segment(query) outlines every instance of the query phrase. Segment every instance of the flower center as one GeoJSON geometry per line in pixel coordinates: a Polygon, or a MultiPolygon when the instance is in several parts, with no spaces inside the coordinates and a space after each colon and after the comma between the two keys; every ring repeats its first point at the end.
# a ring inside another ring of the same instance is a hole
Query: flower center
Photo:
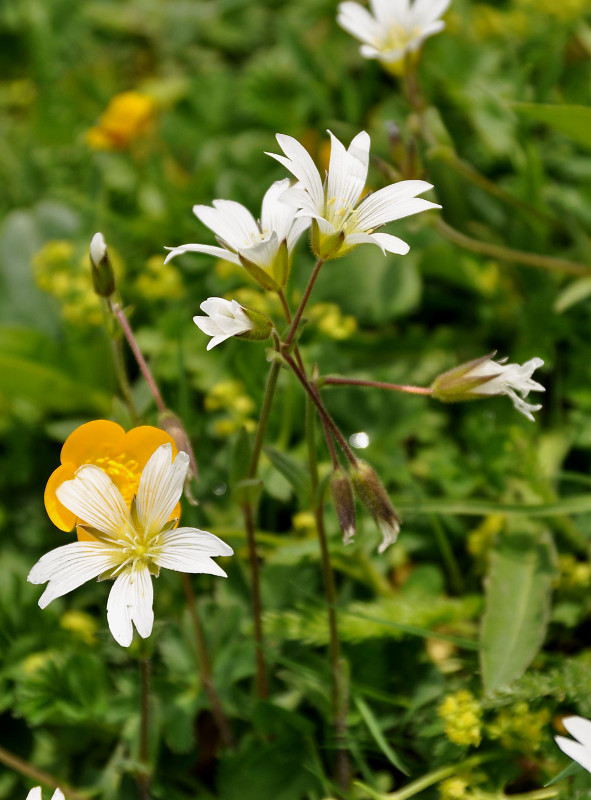
{"type": "Polygon", "coordinates": [[[130,506],[133,495],[137,493],[141,472],[138,462],[133,459],[128,457],[124,452],[115,456],[107,455],[92,459],[88,459],[85,463],[90,463],[94,464],[107,473],[121,493],[126,505],[130,506]]]}
{"type": "Polygon", "coordinates": [[[405,48],[411,40],[415,38],[420,33],[418,28],[407,29],[400,25],[393,24],[388,30],[385,37],[378,42],[375,43],[376,49],[384,51],[397,50],[401,50],[405,48]]]}

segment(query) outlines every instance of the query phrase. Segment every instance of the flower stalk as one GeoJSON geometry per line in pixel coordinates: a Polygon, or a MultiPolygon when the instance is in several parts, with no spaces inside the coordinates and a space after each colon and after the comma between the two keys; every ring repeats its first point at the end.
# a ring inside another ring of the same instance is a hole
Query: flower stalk
{"type": "Polygon", "coordinates": [[[432,395],[432,387],[422,387],[410,385],[405,385],[362,379],[331,376],[322,379],[322,385],[346,385],[376,388],[418,395],[432,395]]]}
{"type": "Polygon", "coordinates": [[[36,782],[55,789],[61,789],[69,800],[87,800],[87,798],[62,781],[58,781],[53,775],[37,768],[33,765],[2,747],[0,747],[0,763],[36,782]]]}

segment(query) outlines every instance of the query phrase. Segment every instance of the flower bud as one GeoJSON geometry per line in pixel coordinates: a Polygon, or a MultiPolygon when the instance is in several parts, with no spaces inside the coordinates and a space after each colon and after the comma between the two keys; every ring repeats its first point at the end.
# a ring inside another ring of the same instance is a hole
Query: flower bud
{"type": "Polygon", "coordinates": [[[100,297],[108,298],[115,292],[115,283],[114,274],[109,259],[106,244],[102,233],[97,232],[91,241],[90,246],[90,258],[92,275],[94,290],[100,297]]]}
{"type": "Polygon", "coordinates": [[[396,512],[383,485],[374,469],[367,462],[358,461],[356,466],[351,468],[350,475],[353,485],[358,497],[374,519],[382,534],[382,541],[378,549],[379,554],[384,552],[389,545],[395,542],[400,530],[401,519],[396,512]]]}
{"type": "Polygon", "coordinates": [[[344,545],[349,544],[354,538],[356,531],[356,526],[355,507],[352,484],[348,474],[339,468],[334,471],[330,480],[330,488],[337,517],[343,536],[343,541],[344,545]]]}
{"type": "Polygon", "coordinates": [[[482,374],[479,369],[496,354],[496,350],[487,355],[462,364],[447,371],[438,376],[433,382],[431,388],[434,397],[444,402],[451,402],[474,399],[480,395],[474,390],[488,382],[494,377],[494,373],[482,374]]]}

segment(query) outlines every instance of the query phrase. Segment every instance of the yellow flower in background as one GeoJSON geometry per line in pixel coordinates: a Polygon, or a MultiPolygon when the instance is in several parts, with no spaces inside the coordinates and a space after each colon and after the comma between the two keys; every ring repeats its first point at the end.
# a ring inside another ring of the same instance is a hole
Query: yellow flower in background
{"type": "Polygon", "coordinates": [[[354,316],[343,314],[338,305],[334,303],[318,303],[310,309],[309,317],[316,322],[319,330],[328,337],[338,341],[347,339],[357,331],[357,322],[354,316]]]}
{"type": "Polygon", "coordinates": [[[92,127],[86,131],[86,142],[92,149],[101,150],[124,150],[132,143],[152,130],[155,119],[156,103],[151,96],[134,91],[128,91],[116,95],[111,99],[105,111],[100,117],[97,125],[92,127]]]}
{"type": "Polygon", "coordinates": [[[94,618],[85,612],[73,609],[65,612],[60,619],[60,624],[63,629],[68,630],[81,640],[86,644],[91,645],[96,642],[95,634],[98,626],[94,618]]]}
{"type": "Polygon", "coordinates": [[[510,750],[516,750],[525,754],[533,753],[540,748],[544,740],[550,716],[549,710],[545,708],[538,711],[532,711],[526,702],[520,702],[512,708],[502,710],[498,715],[495,721],[488,726],[488,733],[491,738],[500,740],[503,747],[510,750]]]}
{"type": "Polygon", "coordinates": [[[251,416],[255,408],[253,400],[245,393],[243,383],[238,380],[217,382],[210,390],[204,399],[204,407],[208,412],[224,410],[228,416],[214,421],[213,426],[214,433],[218,436],[223,437],[230,436],[243,426],[248,432],[254,430],[255,423],[251,416]]]}
{"type": "Polygon", "coordinates": [[[147,300],[178,299],[183,296],[184,286],[180,273],[172,264],[164,268],[164,256],[154,255],[147,260],[145,267],[135,284],[135,288],[140,295],[147,300]]]}
{"type": "MultiPolygon", "coordinates": [[[[39,288],[56,298],[59,303],[61,315],[66,321],[79,328],[95,327],[103,323],[103,315],[99,299],[94,289],[88,255],[87,245],[82,249],[69,240],[50,240],[44,244],[32,259],[35,280],[39,288]]],[[[117,280],[123,273],[121,258],[110,248],[109,255],[117,280]]]]}
{"type": "Polygon", "coordinates": [[[447,695],[437,709],[438,716],[445,722],[445,734],[450,741],[463,746],[478,746],[481,741],[481,732],[482,726],[481,722],[482,712],[480,705],[474,695],[467,690],[460,690],[455,693],[447,695]]]}
{"type": "MultiPolygon", "coordinates": [[[[76,515],[65,507],[58,499],[56,492],[65,481],[73,479],[78,468],[91,463],[103,470],[111,479],[128,506],[138,489],[141,473],[147,462],[158,447],[166,443],[171,444],[173,459],[178,452],[173,440],[164,430],[151,426],[142,426],[134,428],[127,433],[117,423],[107,420],[96,420],[79,426],[66,440],[61,451],[61,464],[51,475],[46,486],[44,497],[46,511],[52,522],[63,531],[70,531],[78,521],[76,515]]],[[[78,534],[79,540],[90,540],[90,536],[79,528],[78,534]]],[[[180,514],[180,503],[174,510],[171,518],[178,518],[180,514]]]]}

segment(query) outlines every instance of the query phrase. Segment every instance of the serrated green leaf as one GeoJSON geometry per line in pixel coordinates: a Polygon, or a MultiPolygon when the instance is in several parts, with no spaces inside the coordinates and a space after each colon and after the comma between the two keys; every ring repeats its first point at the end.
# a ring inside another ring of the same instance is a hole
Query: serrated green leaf
{"type": "Polygon", "coordinates": [[[558,105],[527,103],[516,103],[512,106],[517,112],[534,120],[551,126],[580,144],[591,147],[591,107],[572,105],[558,105]]]}
{"type": "Polygon", "coordinates": [[[300,503],[304,507],[308,507],[310,503],[309,491],[310,485],[308,471],[302,464],[292,457],[273,447],[265,447],[264,450],[274,467],[279,471],[292,487],[300,503]]]}
{"type": "Polygon", "coordinates": [[[520,677],[532,661],[543,641],[550,612],[550,601],[554,571],[552,546],[549,537],[523,533],[504,537],[490,556],[490,570],[485,584],[486,610],[482,620],[480,658],[484,687],[488,694],[520,677]]]}

